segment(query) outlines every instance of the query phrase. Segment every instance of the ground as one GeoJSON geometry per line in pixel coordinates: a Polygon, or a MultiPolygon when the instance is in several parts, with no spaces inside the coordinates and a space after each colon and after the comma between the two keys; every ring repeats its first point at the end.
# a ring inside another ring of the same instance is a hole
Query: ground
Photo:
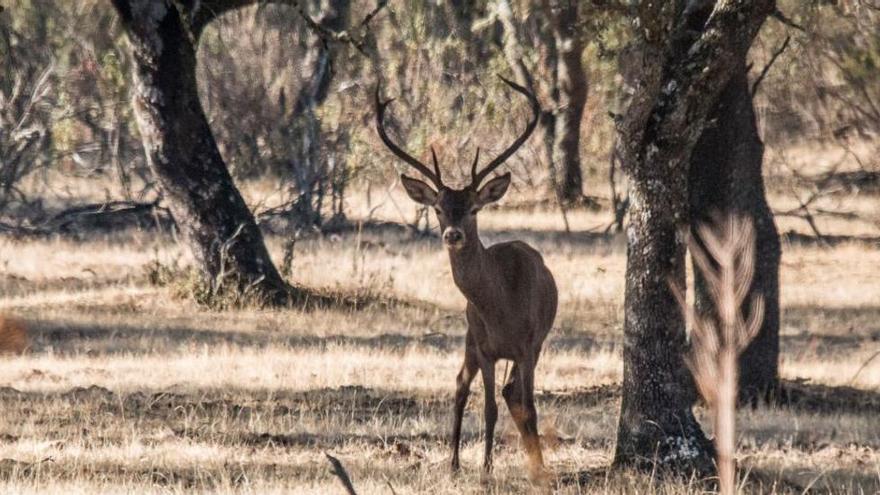
{"type": "MultiPolygon", "coordinates": [[[[341,234],[300,240],[294,249],[293,282],[354,292],[382,301],[359,310],[209,309],[179,296],[176,286],[150,283],[157,268],[187,267],[189,257],[168,233],[131,230],[73,238],[0,239],[0,312],[26,320],[32,349],[23,355],[0,357],[0,493],[342,493],[324,453],[340,458],[360,493],[526,493],[534,490],[527,480],[515,430],[501,399],[495,472],[481,477],[482,393],[473,393],[466,413],[462,473],[453,477],[448,470],[453,383],[463,356],[464,301],[455,288],[439,241],[391,227],[370,227],[341,234]]],[[[798,235],[785,237],[782,271],[782,374],[791,393],[790,405],[740,410],[738,460],[749,491],[773,493],[878,493],[880,486],[880,359],[880,305],[880,248],[862,237],[877,237],[877,198],[859,196],[849,209],[865,211],[869,220],[832,217],[820,221],[825,232],[846,237],[829,246],[798,235]]],[[[536,207],[491,209],[479,215],[487,244],[517,237],[540,249],[560,286],[560,312],[537,370],[539,421],[547,460],[560,493],[699,493],[700,485],[605,471],[612,454],[619,394],[625,249],[623,237],[598,233],[609,220],[609,211],[571,211],[567,216],[573,234],[565,234],[561,214],[536,207]]],[[[379,205],[354,206],[352,216],[411,220],[412,208],[397,192],[379,205]]],[[[802,220],[780,217],[781,230],[811,233],[802,220]]],[[[281,261],[284,238],[268,237],[274,259],[281,261]]],[[[780,193],[772,199],[778,210],[790,207],[791,198],[780,193]]],[[[708,430],[706,412],[697,410],[708,430]]],[[[512,191],[510,205],[523,190],[512,191]]]]}

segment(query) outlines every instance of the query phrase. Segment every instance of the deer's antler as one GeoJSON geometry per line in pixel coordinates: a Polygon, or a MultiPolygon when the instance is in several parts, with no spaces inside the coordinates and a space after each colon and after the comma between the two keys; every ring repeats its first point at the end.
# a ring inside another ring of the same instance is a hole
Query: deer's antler
{"type": "Polygon", "coordinates": [[[394,143],[387,134],[384,127],[384,116],[386,108],[393,100],[392,98],[381,102],[379,94],[380,89],[378,83],[375,92],[375,100],[377,120],[376,123],[378,133],[384,144],[398,157],[413,167],[430,180],[439,189],[444,187],[442,182],[439,164],[433,146],[431,150],[434,168],[433,172],[423,163],[406,152],[394,143]]]}
{"type": "Polygon", "coordinates": [[[516,91],[524,95],[529,100],[533,113],[533,117],[522,134],[503,152],[494,159],[484,168],[481,171],[477,172],[478,161],[479,157],[479,147],[478,149],[471,170],[472,179],[471,188],[477,188],[482,181],[496,168],[509,158],[530,136],[537,124],[541,110],[540,105],[535,95],[524,87],[505,78],[499,75],[500,78],[509,86],[516,91]]]}

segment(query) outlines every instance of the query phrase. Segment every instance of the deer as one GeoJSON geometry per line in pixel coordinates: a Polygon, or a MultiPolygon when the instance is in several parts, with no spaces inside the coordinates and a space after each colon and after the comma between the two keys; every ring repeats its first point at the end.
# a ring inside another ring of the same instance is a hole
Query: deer
{"type": "Polygon", "coordinates": [[[546,478],[538,430],[534,388],[535,370],[544,341],[552,327],[557,312],[558,294],[554,278],[538,251],[522,241],[504,242],[485,247],[480,238],[477,225],[477,213],[484,207],[501,199],[507,191],[511,181],[510,171],[495,177],[481,187],[484,180],[526,142],[536,127],[541,110],[537,98],[525,88],[499,75],[508,86],[528,99],[533,114],[524,131],[511,145],[479,171],[479,146],[471,166],[471,183],[459,190],[443,183],[437,156],[432,146],[433,171],[393,142],[384,128],[385,112],[393,99],[380,101],[378,85],[375,96],[377,131],[383,143],[393,154],[429,180],[433,185],[401,173],[400,179],[407,195],[417,203],[434,209],[440,228],[442,242],[448,253],[454,283],[466,300],[466,330],[464,362],[456,378],[451,443],[452,450],[451,467],[453,473],[460,469],[459,451],[463,413],[467,403],[471,384],[478,370],[482,373],[485,396],[484,415],[485,429],[484,472],[491,473],[494,430],[497,419],[497,406],[495,398],[495,363],[500,360],[513,361],[510,375],[502,389],[502,396],[520,434],[531,478],[539,481],[546,478]]]}

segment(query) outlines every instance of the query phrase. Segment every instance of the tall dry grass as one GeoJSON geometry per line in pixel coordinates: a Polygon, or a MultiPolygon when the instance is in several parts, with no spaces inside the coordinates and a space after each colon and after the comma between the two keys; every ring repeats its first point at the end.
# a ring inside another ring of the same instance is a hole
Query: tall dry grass
{"type": "Polygon", "coordinates": [[[715,225],[702,225],[698,227],[698,238],[688,235],[688,244],[693,260],[705,279],[711,297],[713,310],[699,315],[694,307],[687,304],[682,289],[673,285],[673,291],[686,314],[691,328],[691,352],[686,358],[700,392],[712,410],[720,491],[722,495],[735,494],[736,480],[735,456],[736,446],[735,422],[738,376],[738,356],[755,336],[760,328],[764,312],[764,301],[761,295],[751,295],[748,316],[743,314],[744,303],[749,298],[755,263],[755,234],[750,220],[732,215],[719,220],[715,225]]]}

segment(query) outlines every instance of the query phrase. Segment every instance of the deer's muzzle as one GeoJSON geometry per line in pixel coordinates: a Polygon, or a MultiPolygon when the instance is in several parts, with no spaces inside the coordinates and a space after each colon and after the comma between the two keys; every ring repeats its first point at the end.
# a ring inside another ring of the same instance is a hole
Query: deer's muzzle
{"type": "Polygon", "coordinates": [[[447,227],[444,231],[442,237],[444,243],[447,247],[456,249],[460,248],[464,245],[465,239],[464,233],[461,229],[453,227],[447,227]]]}

